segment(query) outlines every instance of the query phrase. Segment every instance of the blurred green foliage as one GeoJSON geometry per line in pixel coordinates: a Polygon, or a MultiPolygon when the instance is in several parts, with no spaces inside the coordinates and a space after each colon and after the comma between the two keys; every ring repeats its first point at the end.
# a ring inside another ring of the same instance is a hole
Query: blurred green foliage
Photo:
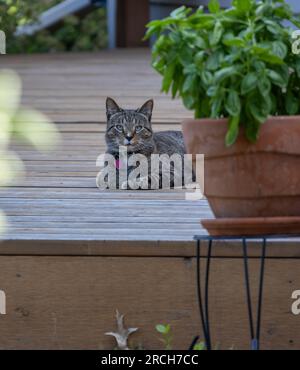
{"type": "MultiPolygon", "coordinates": [[[[23,173],[23,165],[22,160],[16,153],[11,150],[11,142],[16,140],[24,142],[28,142],[40,151],[51,151],[59,141],[60,137],[55,125],[48,120],[46,116],[39,112],[31,109],[20,107],[21,93],[21,80],[15,72],[8,70],[2,70],[0,73],[0,187],[6,186],[12,183],[16,177],[21,177],[23,173]]],[[[0,209],[0,234],[5,230],[5,218],[0,209]]]]}
{"type": "Polygon", "coordinates": [[[82,17],[72,15],[65,18],[61,24],[53,30],[42,30],[31,36],[15,36],[16,27],[36,21],[39,14],[43,11],[60,2],[59,0],[33,0],[29,1],[19,0],[0,0],[0,29],[6,33],[7,41],[7,53],[32,53],[45,52],[68,51],[94,51],[99,50],[107,46],[106,10],[103,8],[96,8],[86,15],[82,17]]]}

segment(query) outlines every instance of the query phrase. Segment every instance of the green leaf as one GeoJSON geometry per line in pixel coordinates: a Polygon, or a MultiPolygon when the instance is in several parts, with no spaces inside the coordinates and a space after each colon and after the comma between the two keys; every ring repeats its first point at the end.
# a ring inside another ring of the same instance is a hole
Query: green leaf
{"type": "Polygon", "coordinates": [[[6,113],[11,117],[18,109],[21,97],[21,89],[22,87],[21,80],[15,72],[11,70],[2,70],[0,73],[0,113],[6,113]]]}
{"type": "Polygon", "coordinates": [[[206,64],[206,68],[211,71],[213,71],[217,70],[220,66],[221,58],[222,60],[222,54],[221,56],[220,52],[216,52],[212,54],[211,54],[207,60],[206,64]]]}
{"type": "Polygon", "coordinates": [[[287,4],[283,4],[283,5],[278,7],[274,9],[274,14],[279,17],[283,19],[290,20],[292,23],[293,13],[292,8],[287,4]]]}
{"type": "Polygon", "coordinates": [[[195,75],[191,74],[186,77],[188,78],[186,78],[182,88],[182,91],[185,93],[190,90],[192,89],[195,79],[195,75]]]}
{"type": "Polygon", "coordinates": [[[261,4],[256,8],[255,13],[255,15],[258,16],[262,16],[265,12],[266,10],[270,8],[271,7],[267,4],[261,4]]]}
{"type": "Polygon", "coordinates": [[[254,121],[256,120],[250,120],[250,118],[247,122],[246,129],[246,136],[249,141],[254,143],[257,141],[260,127],[261,126],[260,122],[254,121]]]}
{"type": "Polygon", "coordinates": [[[257,84],[259,90],[262,96],[263,95],[269,95],[271,88],[271,83],[269,79],[265,76],[263,76],[258,79],[257,84]]]}
{"type": "Polygon", "coordinates": [[[279,26],[276,22],[269,20],[264,20],[264,22],[266,26],[268,31],[273,34],[277,36],[281,33],[281,29],[280,24],[279,26]]]}
{"type": "Polygon", "coordinates": [[[294,17],[290,17],[289,19],[292,24],[299,28],[300,28],[300,23],[299,19],[297,19],[294,17]]]}
{"type": "Polygon", "coordinates": [[[279,57],[278,56],[271,53],[260,54],[260,59],[271,64],[276,64],[280,65],[284,63],[283,59],[279,57]]]}
{"type": "Polygon", "coordinates": [[[227,147],[229,147],[233,145],[236,141],[238,137],[239,131],[240,116],[234,116],[229,118],[229,125],[225,140],[225,143],[227,147]]]}
{"type": "Polygon", "coordinates": [[[232,67],[227,67],[220,70],[215,73],[215,83],[218,84],[222,83],[225,79],[239,73],[239,68],[236,66],[230,66],[232,67]]]}
{"type": "Polygon", "coordinates": [[[200,51],[195,55],[194,60],[197,66],[203,65],[202,64],[202,63],[204,59],[206,54],[205,51],[200,51]]]}
{"type": "Polygon", "coordinates": [[[176,44],[179,44],[177,43],[181,42],[181,34],[179,32],[173,31],[174,32],[170,32],[169,37],[172,42],[176,44]]]}
{"type": "Polygon", "coordinates": [[[285,106],[286,110],[289,115],[295,115],[299,112],[300,104],[300,99],[295,97],[293,93],[290,91],[289,91],[285,99],[285,106]]]}
{"type": "Polygon", "coordinates": [[[246,46],[245,41],[243,39],[236,37],[237,38],[227,39],[222,42],[227,46],[236,47],[242,48],[246,46]]]}
{"type": "Polygon", "coordinates": [[[13,118],[13,126],[15,134],[23,139],[27,140],[31,144],[36,147],[39,151],[49,151],[53,150],[53,145],[58,145],[60,140],[60,136],[54,124],[50,122],[48,118],[43,114],[37,111],[26,109],[22,109],[15,114],[13,118]]]}
{"type": "Polygon", "coordinates": [[[273,67],[275,68],[273,69],[279,74],[286,83],[286,87],[287,86],[290,80],[291,74],[291,69],[285,64],[282,65],[273,67]]]}
{"type": "Polygon", "coordinates": [[[250,11],[252,7],[252,1],[250,0],[233,0],[232,4],[238,11],[242,13],[246,13],[250,11]]]}
{"type": "Polygon", "coordinates": [[[241,102],[238,93],[234,90],[231,89],[228,95],[226,100],[225,107],[230,116],[239,116],[241,111],[241,102]]]}
{"type": "Polygon", "coordinates": [[[207,91],[207,93],[206,91],[207,96],[211,97],[215,97],[218,93],[219,91],[219,87],[215,86],[210,86],[210,87],[207,91]]]}
{"type": "Polygon", "coordinates": [[[264,62],[260,61],[256,61],[258,60],[254,61],[253,66],[255,69],[259,74],[263,72],[264,74],[266,69],[266,64],[264,62]]]}
{"type": "Polygon", "coordinates": [[[249,112],[250,112],[252,117],[254,118],[256,122],[263,123],[267,120],[268,116],[268,115],[261,103],[257,99],[253,99],[255,100],[250,101],[248,106],[249,112]]]}
{"type": "Polygon", "coordinates": [[[189,64],[186,66],[185,67],[183,70],[183,74],[186,75],[191,74],[195,74],[197,73],[197,69],[195,65],[191,63],[192,64],[189,64]]]}
{"type": "Polygon", "coordinates": [[[212,98],[211,103],[211,118],[219,118],[221,114],[220,115],[222,106],[223,103],[224,95],[223,93],[219,91],[219,92],[216,96],[212,98]]]}
{"type": "Polygon", "coordinates": [[[251,50],[252,54],[259,56],[263,54],[268,54],[268,53],[271,49],[271,47],[268,47],[268,48],[259,44],[258,44],[251,46],[251,50]]]}
{"type": "Polygon", "coordinates": [[[190,48],[185,47],[183,48],[181,48],[180,51],[177,52],[177,56],[180,62],[184,67],[188,67],[191,66],[195,67],[193,63],[194,57],[193,53],[190,48]]]}
{"type": "Polygon", "coordinates": [[[273,54],[280,58],[281,59],[285,59],[286,55],[287,57],[288,49],[287,47],[283,42],[279,41],[275,41],[274,43],[273,41],[272,50],[273,54]]]}
{"type": "Polygon", "coordinates": [[[211,72],[204,70],[203,69],[200,74],[202,82],[207,86],[211,84],[213,80],[213,76],[211,72]]]}
{"type": "Polygon", "coordinates": [[[181,6],[170,13],[170,17],[173,18],[178,19],[182,18],[191,11],[189,10],[191,9],[187,9],[185,6],[181,6]]]}
{"type": "Polygon", "coordinates": [[[199,36],[197,36],[194,41],[194,44],[197,48],[205,50],[208,46],[207,47],[207,43],[203,37],[199,36]]]}
{"type": "Polygon", "coordinates": [[[208,117],[210,116],[210,98],[205,96],[199,96],[197,103],[195,107],[195,118],[208,117]]]}
{"type": "Polygon", "coordinates": [[[164,58],[159,59],[161,60],[156,60],[152,63],[152,67],[157,71],[160,73],[164,73],[163,72],[166,62],[164,58]]]}
{"type": "Polygon", "coordinates": [[[209,38],[211,47],[212,46],[214,46],[218,44],[223,34],[223,27],[221,23],[222,22],[217,21],[214,27],[214,29],[212,33],[211,33],[209,38]]]}
{"type": "Polygon", "coordinates": [[[184,105],[187,109],[192,109],[194,108],[195,100],[194,96],[193,96],[189,94],[187,95],[188,94],[183,94],[182,97],[184,105]]]}
{"type": "Polygon", "coordinates": [[[251,50],[251,52],[255,55],[259,56],[260,59],[271,64],[279,64],[279,65],[284,63],[284,59],[286,55],[287,51],[285,44],[279,41],[274,41],[276,42],[264,42],[253,46],[251,50]]]}
{"type": "Polygon", "coordinates": [[[171,63],[173,64],[168,65],[165,70],[164,72],[164,76],[162,84],[162,91],[168,93],[169,90],[172,82],[175,69],[175,63],[171,63]]]}
{"type": "Polygon", "coordinates": [[[267,70],[267,75],[274,84],[282,88],[284,88],[287,86],[287,82],[289,81],[285,81],[280,74],[273,70],[267,70]]]}
{"type": "Polygon", "coordinates": [[[148,39],[152,36],[159,33],[160,31],[160,27],[155,26],[151,26],[149,25],[146,33],[143,39],[143,40],[147,40],[148,39]]]}
{"type": "Polygon", "coordinates": [[[257,84],[257,74],[253,72],[252,72],[248,74],[243,78],[241,86],[241,91],[242,95],[245,95],[252,91],[256,88],[257,84]]]}
{"type": "Polygon", "coordinates": [[[176,98],[177,93],[179,89],[179,83],[178,79],[176,80],[174,80],[172,86],[172,97],[173,99],[176,98]]]}
{"type": "Polygon", "coordinates": [[[219,12],[220,8],[220,4],[218,0],[210,0],[208,4],[208,8],[211,13],[215,13],[219,12]]]}
{"type": "Polygon", "coordinates": [[[297,74],[298,78],[300,78],[300,58],[296,58],[295,63],[295,65],[293,66],[297,74]]]}

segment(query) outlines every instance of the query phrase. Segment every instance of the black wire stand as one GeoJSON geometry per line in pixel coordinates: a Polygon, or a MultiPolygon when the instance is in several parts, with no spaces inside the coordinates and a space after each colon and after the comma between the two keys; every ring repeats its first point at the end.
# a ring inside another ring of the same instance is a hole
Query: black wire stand
{"type": "MultiPolygon", "coordinates": [[[[216,241],[240,241],[242,246],[243,255],[244,278],[245,282],[246,300],[248,312],[249,326],[251,342],[251,350],[260,350],[261,319],[262,315],[263,295],[267,242],[270,240],[279,240],[289,238],[289,239],[300,237],[300,235],[265,235],[245,236],[195,236],[194,239],[196,242],[196,269],[197,295],[200,318],[206,346],[206,350],[212,350],[212,343],[210,329],[209,306],[209,284],[211,260],[212,260],[213,243],[216,241]],[[256,311],[256,317],[254,318],[253,306],[251,296],[251,289],[249,269],[248,244],[250,240],[261,241],[260,267],[260,271],[258,293],[258,301],[256,311]],[[202,283],[201,258],[206,258],[206,265],[204,273],[204,296],[202,293],[202,283]],[[208,242],[208,249],[207,256],[201,256],[201,246],[203,241],[208,242]]],[[[193,341],[191,348],[191,350],[199,338],[198,335],[193,341]]]]}

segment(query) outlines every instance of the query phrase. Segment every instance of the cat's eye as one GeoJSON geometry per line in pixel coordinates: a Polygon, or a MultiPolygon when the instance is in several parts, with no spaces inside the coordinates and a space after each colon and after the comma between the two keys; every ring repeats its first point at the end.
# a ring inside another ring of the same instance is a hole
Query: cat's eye
{"type": "Polygon", "coordinates": [[[119,124],[114,127],[120,132],[124,131],[123,130],[123,126],[119,124]]]}
{"type": "Polygon", "coordinates": [[[135,131],[138,132],[142,131],[144,127],[140,125],[139,125],[135,127],[135,131]]]}

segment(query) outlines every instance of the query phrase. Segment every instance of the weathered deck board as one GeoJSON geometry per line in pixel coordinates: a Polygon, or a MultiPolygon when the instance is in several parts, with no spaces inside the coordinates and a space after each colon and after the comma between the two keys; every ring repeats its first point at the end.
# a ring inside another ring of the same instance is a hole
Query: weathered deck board
{"type": "Polygon", "coordinates": [[[146,99],[151,97],[155,99],[156,105],[153,117],[153,122],[179,122],[184,118],[193,116],[183,108],[180,101],[173,101],[160,93],[161,78],[150,68],[150,52],[145,50],[114,50],[116,51],[89,54],[53,55],[24,56],[20,57],[6,56],[0,60],[0,66],[11,67],[17,70],[22,76],[25,92],[23,99],[23,103],[42,110],[57,122],[97,122],[105,120],[104,104],[106,97],[110,95],[126,106],[141,105],[146,99]]]}

